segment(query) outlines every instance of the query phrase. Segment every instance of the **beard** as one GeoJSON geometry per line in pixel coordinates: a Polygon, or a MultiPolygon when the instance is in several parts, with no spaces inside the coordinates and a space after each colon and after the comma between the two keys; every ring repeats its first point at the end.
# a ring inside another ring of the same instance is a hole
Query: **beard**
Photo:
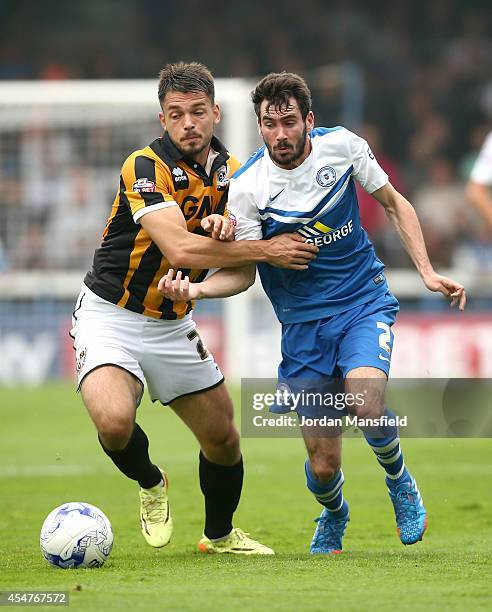
{"type": "Polygon", "coordinates": [[[209,146],[211,139],[207,140],[202,138],[198,138],[195,140],[186,140],[179,143],[180,144],[175,143],[176,146],[181,153],[186,157],[191,157],[199,154],[209,146]]]}
{"type": "MultiPolygon", "coordinates": [[[[304,153],[307,136],[307,129],[305,127],[301,135],[296,142],[291,145],[288,142],[280,143],[282,147],[287,145],[288,149],[280,153],[273,147],[267,144],[267,148],[271,159],[281,167],[290,166],[295,166],[295,162],[299,160],[304,153]]],[[[278,143],[275,147],[279,147],[278,143]]]]}

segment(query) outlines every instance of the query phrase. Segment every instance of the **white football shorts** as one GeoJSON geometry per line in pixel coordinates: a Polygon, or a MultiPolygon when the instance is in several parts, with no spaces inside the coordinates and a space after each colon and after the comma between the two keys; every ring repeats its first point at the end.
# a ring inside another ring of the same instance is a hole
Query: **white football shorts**
{"type": "Polygon", "coordinates": [[[116,365],[130,372],[146,385],[152,400],[167,404],[180,397],[213,388],[223,381],[224,377],[213,357],[205,348],[197,332],[191,313],[181,319],[173,320],[154,319],[117,306],[98,296],[84,285],[78,297],[72,319],[71,335],[76,353],[76,365],[79,387],[84,377],[94,369],[104,365],[116,365]]]}

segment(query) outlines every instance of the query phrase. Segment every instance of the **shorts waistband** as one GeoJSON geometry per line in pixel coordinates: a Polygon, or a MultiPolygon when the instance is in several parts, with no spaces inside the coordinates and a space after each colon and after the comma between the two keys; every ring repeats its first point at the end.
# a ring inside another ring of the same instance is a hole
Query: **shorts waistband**
{"type": "Polygon", "coordinates": [[[91,301],[98,303],[107,305],[117,310],[117,311],[142,320],[142,321],[165,325],[177,325],[189,321],[192,317],[192,311],[179,319],[159,319],[129,310],[115,304],[99,296],[83,283],[81,289],[85,296],[91,301]]]}

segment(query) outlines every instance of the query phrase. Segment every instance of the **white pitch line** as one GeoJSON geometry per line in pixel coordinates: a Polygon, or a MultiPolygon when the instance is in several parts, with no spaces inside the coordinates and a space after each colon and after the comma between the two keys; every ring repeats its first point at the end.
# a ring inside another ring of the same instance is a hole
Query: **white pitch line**
{"type": "MultiPolygon", "coordinates": [[[[97,468],[79,465],[37,465],[17,466],[11,465],[0,467],[0,477],[8,478],[29,477],[59,476],[87,474],[96,472],[97,468]]],[[[101,471],[99,468],[97,472],[101,471]]]]}

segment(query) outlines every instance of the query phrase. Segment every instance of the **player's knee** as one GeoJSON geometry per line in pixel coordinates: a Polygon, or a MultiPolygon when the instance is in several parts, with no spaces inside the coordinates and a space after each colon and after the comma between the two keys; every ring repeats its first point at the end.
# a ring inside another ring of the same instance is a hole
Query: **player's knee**
{"type": "Polygon", "coordinates": [[[237,455],[239,451],[240,441],[240,437],[238,432],[234,425],[231,424],[231,426],[228,431],[219,442],[217,445],[221,450],[224,453],[228,455],[233,456],[237,455]]]}
{"type": "Polygon", "coordinates": [[[386,378],[377,377],[361,378],[347,378],[346,383],[346,392],[354,396],[363,398],[363,401],[358,401],[351,403],[350,407],[347,406],[349,412],[361,419],[373,419],[381,417],[384,412],[385,404],[385,398],[386,378]]]}
{"type": "Polygon", "coordinates": [[[341,465],[339,456],[331,455],[315,461],[311,460],[310,465],[311,471],[318,482],[325,484],[333,479],[340,469],[341,465]]]}
{"type": "Polygon", "coordinates": [[[215,445],[228,450],[233,450],[239,448],[239,444],[240,438],[239,433],[235,426],[233,422],[231,421],[228,427],[221,428],[221,431],[217,433],[213,440],[215,445]]]}
{"type": "Polygon", "coordinates": [[[377,400],[370,402],[365,402],[363,405],[354,407],[355,415],[360,419],[374,419],[378,418],[382,416],[384,412],[384,401],[378,401],[377,400]]]}
{"type": "Polygon", "coordinates": [[[232,422],[230,427],[219,432],[215,432],[214,436],[202,443],[202,447],[206,455],[212,461],[222,464],[232,464],[236,463],[240,456],[240,436],[232,422]]]}
{"type": "Polygon", "coordinates": [[[99,436],[105,447],[106,447],[112,450],[118,450],[123,448],[128,444],[134,428],[134,422],[132,418],[120,416],[116,417],[113,415],[103,415],[96,423],[99,436]]]}

